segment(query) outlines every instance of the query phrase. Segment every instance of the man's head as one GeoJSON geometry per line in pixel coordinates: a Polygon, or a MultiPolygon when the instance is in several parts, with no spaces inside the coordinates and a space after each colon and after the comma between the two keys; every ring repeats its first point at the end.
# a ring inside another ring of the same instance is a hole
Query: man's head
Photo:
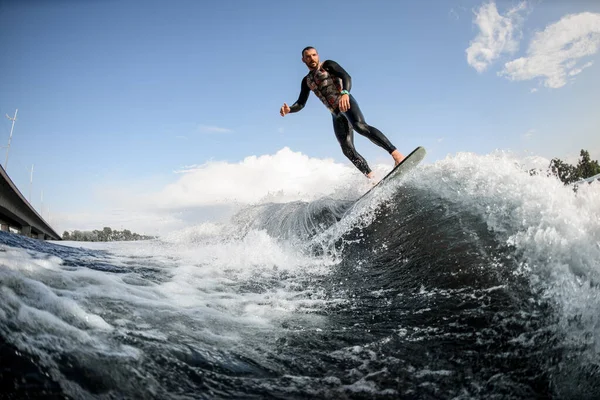
{"type": "Polygon", "coordinates": [[[302,52],[302,60],[307,66],[310,70],[312,70],[316,69],[319,65],[319,56],[317,50],[313,47],[308,47],[304,48],[302,52]]]}

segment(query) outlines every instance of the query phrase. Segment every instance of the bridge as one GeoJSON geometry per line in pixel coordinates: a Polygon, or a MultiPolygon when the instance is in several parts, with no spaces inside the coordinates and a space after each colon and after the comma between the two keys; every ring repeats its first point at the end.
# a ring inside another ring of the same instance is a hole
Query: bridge
{"type": "Polygon", "coordinates": [[[61,240],[61,238],[37,212],[24,197],[11,180],[2,166],[0,166],[0,229],[3,231],[8,231],[12,228],[20,232],[22,235],[43,240],[61,240]]]}

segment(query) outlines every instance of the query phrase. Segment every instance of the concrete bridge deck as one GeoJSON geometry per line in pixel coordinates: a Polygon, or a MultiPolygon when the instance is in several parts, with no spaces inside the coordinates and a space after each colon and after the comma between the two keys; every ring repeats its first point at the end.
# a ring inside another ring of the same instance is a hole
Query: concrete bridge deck
{"type": "Polygon", "coordinates": [[[12,228],[17,230],[23,235],[44,240],[48,239],[53,240],[61,240],[61,236],[51,228],[49,224],[43,219],[25,198],[11,180],[4,169],[0,165],[0,229],[4,231],[8,231],[12,228]]]}

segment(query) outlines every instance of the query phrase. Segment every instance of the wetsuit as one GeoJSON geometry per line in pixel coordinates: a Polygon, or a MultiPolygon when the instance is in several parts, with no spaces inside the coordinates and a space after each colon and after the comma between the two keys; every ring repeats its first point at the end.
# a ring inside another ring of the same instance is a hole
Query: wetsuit
{"type": "Polygon", "coordinates": [[[317,96],[332,113],[334,132],[345,156],[362,172],[367,176],[371,171],[367,161],[355,150],[353,138],[353,130],[366,137],[379,146],[391,153],[396,149],[382,132],[376,128],[367,124],[357,102],[351,94],[349,94],[350,108],[347,112],[340,112],[339,105],[342,90],[351,91],[351,77],[339,64],[331,60],[327,60],[316,69],[309,72],[302,81],[300,94],[297,101],[290,108],[290,113],[298,112],[304,107],[311,91],[317,96]]]}

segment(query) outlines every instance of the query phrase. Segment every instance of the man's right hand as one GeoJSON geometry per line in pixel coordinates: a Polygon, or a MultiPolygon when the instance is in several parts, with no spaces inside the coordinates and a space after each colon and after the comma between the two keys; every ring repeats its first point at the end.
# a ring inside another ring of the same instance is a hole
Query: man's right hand
{"type": "Polygon", "coordinates": [[[290,107],[285,103],[284,103],[280,110],[280,115],[283,117],[290,112],[290,107]]]}

